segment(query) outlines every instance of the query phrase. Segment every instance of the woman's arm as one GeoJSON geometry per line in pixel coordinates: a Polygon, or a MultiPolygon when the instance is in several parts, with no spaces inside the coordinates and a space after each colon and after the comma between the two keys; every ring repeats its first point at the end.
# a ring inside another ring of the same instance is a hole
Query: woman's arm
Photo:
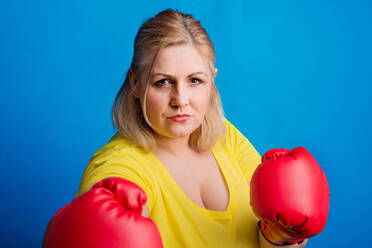
{"type": "Polygon", "coordinates": [[[147,205],[143,205],[142,214],[143,217],[145,217],[149,218],[149,207],[148,209],[147,205]]]}

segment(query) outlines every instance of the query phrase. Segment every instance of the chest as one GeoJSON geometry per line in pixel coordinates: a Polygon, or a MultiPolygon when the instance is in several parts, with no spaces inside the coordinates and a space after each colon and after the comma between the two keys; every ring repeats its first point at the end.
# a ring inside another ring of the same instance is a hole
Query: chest
{"type": "Polygon", "coordinates": [[[217,211],[224,211],[227,209],[229,202],[229,193],[224,176],[217,162],[212,153],[202,156],[197,156],[181,159],[164,156],[160,156],[159,158],[177,185],[192,202],[206,209],[217,211]]]}

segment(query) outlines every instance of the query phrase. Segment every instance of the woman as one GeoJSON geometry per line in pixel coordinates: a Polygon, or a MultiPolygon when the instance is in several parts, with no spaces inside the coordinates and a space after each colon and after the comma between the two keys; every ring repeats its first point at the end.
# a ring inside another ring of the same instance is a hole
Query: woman
{"type": "MultiPolygon", "coordinates": [[[[76,199],[83,197],[100,182],[114,178],[126,179],[125,183],[143,190],[134,197],[115,193],[121,190],[123,182],[114,182],[115,186],[109,186],[118,201],[131,206],[145,218],[152,220],[151,234],[147,235],[147,230],[138,227],[139,233],[132,233],[136,228],[131,227],[129,233],[121,232],[120,236],[135,237],[134,243],[147,239],[154,239],[152,247],[158,247],[159,241],[155,227],[159,232],[161,241],[165,247],[304,247],[308,239],[287,246],[282,242],[269,242],[258,228],[257,220],[250,206],[249,182],[254,171],[261,161],[261,157],[247,139],[224,117],[219,95],[214,82],[217,72],[213,46],[206,32],[193,17],[168,8],[150,19],[141,26],[135,38],[133,59],[125,80],[115,100],[113,108],[113,120],[118,131],[107,144],[95,153],[85,170],[76,199]]],[[[85,209],[77,215],[80,220],[89,211],[85,209]]],[[[122,247],[138,247],[128,241],[122,247]]],[[[98,224],[94,223],[90,225],[85,224],[84,229],[98,224]]],[[[99,235],[106,230],[95,232],[99,235]]]]}

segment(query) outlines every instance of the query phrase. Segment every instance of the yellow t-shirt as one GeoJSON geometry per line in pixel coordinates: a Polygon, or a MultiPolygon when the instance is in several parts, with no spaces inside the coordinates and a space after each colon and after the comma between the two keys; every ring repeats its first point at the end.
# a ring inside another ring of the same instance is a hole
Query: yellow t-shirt
{"type": "Polygon", "coordinates": [[[257,231],[257,220],[249,204],[250,197],[248,183],[255,169],[260,162],[261,157],[250,143],[230,122],[225,119],[226,130],[226,142],[224,146],[221,140],[211,149],[227,184],[230,198],[227,211],[215,211],[206,209],[192,202],[181,189],[160,161],[153,153],[147,153],[143,150],[130,145],[128,141],[116,133],[109,142],[95,153],[84,172],[77,197],[87,191],[97,182],[108,177],[121,177],[129,180],[140,186],[145,192],[148,199],[146,204],[149,208],[149,216],[157,225],[165,248],[172,247],[182,247],[199,248],[206,247],[223,248],[232,247],[236,248],[243,247],[258,248],[257,231]]]}

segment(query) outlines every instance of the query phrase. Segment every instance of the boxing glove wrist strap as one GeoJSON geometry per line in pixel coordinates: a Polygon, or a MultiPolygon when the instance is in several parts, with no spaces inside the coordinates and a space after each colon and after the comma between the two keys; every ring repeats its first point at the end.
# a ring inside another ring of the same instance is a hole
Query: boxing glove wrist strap
{"type": "Polygon", "coordinates": [[[262,236],[265,240],[271,244],[271,245],[281,247],[279,246],[286,247],[297,247],[295,246],[300,244],[305,240],[301,240],[295,243],[283,242],[282,243],[282,244],[275,243],[270,240],[265,236],[264,232],[261,227],[262,227],[262,225],[261,221],[262,220],[258,221],[258,227],[259,231],[262,235],[262,236]]]}

